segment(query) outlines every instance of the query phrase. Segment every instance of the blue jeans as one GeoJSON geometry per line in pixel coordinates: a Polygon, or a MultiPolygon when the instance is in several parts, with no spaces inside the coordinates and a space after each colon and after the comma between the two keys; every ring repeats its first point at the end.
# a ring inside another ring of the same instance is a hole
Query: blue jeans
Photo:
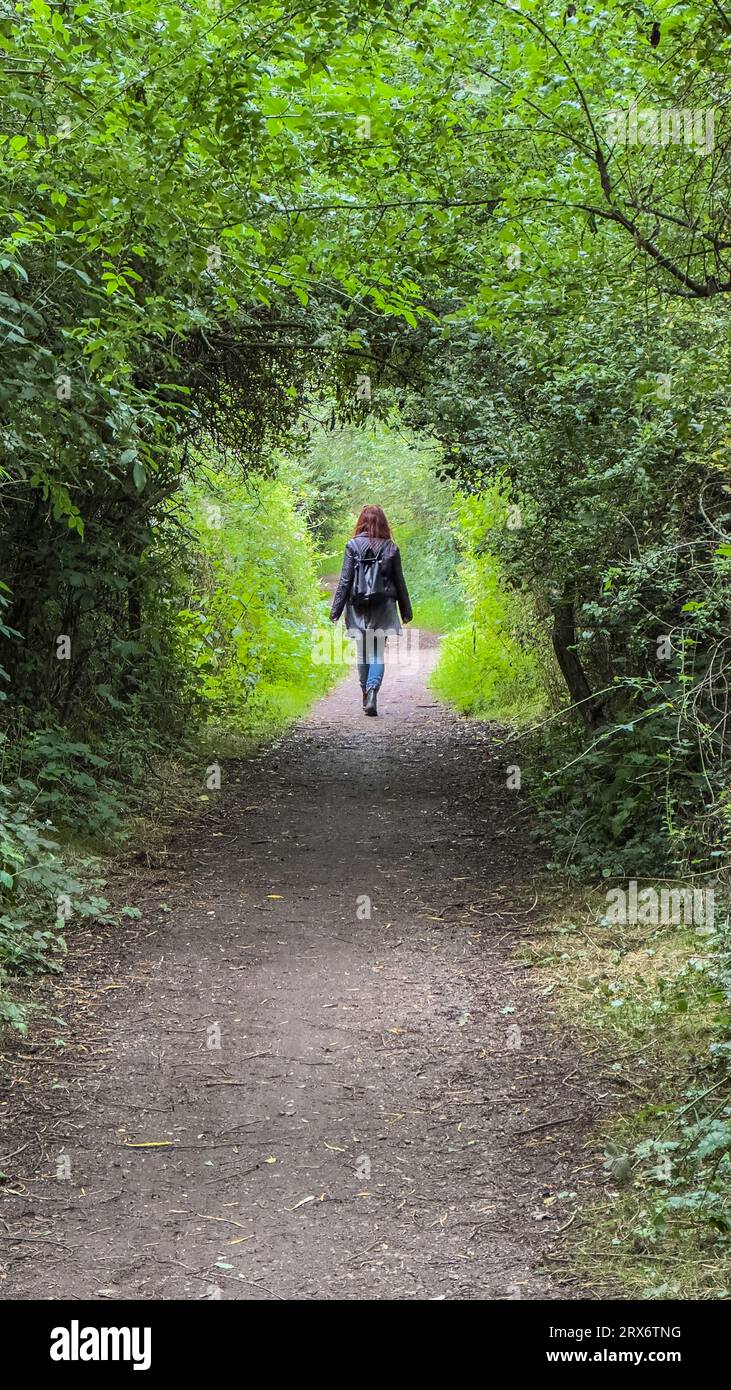
{"type": "Polygon", "coordinates": [[[384,677],[385,663],[381,661],[372,660],[357,663],[357,669],[361,687],[364,692],[372,689],[378,691],[384,677]]]}

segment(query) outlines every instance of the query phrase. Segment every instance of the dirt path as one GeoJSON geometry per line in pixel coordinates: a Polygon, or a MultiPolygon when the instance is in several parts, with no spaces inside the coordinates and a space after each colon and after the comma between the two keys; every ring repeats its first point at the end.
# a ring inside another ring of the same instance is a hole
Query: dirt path
{"type": "Polygon", "coordinates": [[[5,1298],[531,1299],[587,1296],[574,1283],[552,1283],[542,1257],[555,1250],[557,1234],[574,1212],[573,1198],[593,1180],[584,1135],[606,1100],[534,991],[529,973],[510,954],[532,914],[531,860],[516,828],[516,793],[505,790],[504,758],[486,730],[435,706],[424,682],[431,651],[420,669],[389,673],[378,720],[364,720],[352,676],[279,743],[255,760],[225,766],[220,799],[200,823],[180,830],[152,867],[141,866],[130,894],[145,916],[100,945],[98,934],[78,932],[54,1008],[66,1021],[37,1024],[28,1041],[4,1046],[11,1084],[0,1151],[5,1181],[0,1263],[5,1298]]]}

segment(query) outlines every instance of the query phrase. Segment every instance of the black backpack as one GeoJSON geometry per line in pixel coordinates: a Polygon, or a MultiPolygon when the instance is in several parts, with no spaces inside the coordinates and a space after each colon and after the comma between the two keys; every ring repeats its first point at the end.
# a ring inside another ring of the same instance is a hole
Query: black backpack
{"type": "Polygon", "coordinates": [[[351,599],[358,606],[367,607],[381,600],[386,592],[386,586],[381,566],[382,545],[377,553],[369,542],[367,548],[354,547],[354,571],[351,592],[351,599]]]}

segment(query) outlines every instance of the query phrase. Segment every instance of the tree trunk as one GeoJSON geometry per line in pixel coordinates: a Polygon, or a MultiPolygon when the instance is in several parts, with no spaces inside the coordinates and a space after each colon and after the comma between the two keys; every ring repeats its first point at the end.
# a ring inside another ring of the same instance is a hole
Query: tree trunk
{"type": "Polygon", "coordinates": [[[593,695],[576,650],[576,636],[573,603],[571,599],[565,597],[554,610],[553,618],[552,641],[558,664],[568,689],[572,702],[579,706],[579,713],[589,727],[595,727],[603,721],[603,712],[601,704],[593,695]]]}

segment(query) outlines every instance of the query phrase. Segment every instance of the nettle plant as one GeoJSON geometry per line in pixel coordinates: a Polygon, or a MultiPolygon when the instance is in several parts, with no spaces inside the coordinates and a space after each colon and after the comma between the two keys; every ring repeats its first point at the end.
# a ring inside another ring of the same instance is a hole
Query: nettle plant
{"type": "Polygon", "coordinates": [[[97,924],[116,925],[122,917],[139,917],[137,908],[112,909],[108,900],[100,892],[105,883],[99,872],[99,861],[89,856],[76,856],[72,867],[49,821],[39,822],[26,802],[14,799],[14,788],[0,787],[0,1021],[25,1032],[29,1013],[36,1005],[26,999],[21,1003],[13,998],[12,978],[59,971],[66,948],[66,933],[76,920],[91,919],[97,924]]]}
{"type": "Polygon", "coordinates": [[[108,844],[119,838],[123,803],[119,791],[104,783],[109,764],[86,745],[73,742],[64,731],[47,729],[11,746],[6,734],[0,734],[3,755],[0,785],[0,1020],[24,1032],[31,1004],[12,999],[12,977],[59,971],[66,948],[66,931],[74,920],[89,918],[101,924],[114,925],[123,917],[139,916],[137,909],[128,906],[114,911],[100,891],[104,885],[98,856],[71,849],[62,842],[67,831],[74,831],[78,841],[82,824],[86,840],[108,844]]]}

